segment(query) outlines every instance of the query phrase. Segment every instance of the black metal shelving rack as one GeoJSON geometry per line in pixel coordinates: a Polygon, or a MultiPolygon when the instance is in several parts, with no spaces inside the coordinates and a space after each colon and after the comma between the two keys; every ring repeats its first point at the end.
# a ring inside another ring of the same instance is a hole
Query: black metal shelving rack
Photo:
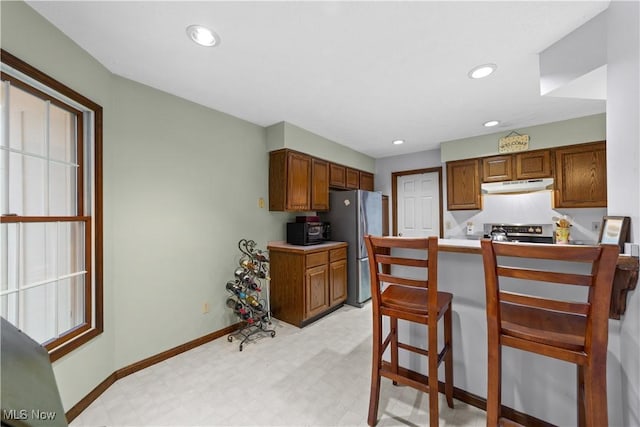
{"type": "Polygon", "coordinates": [[[270,329],[271,321],[271,314],[269,306],[269,261],[265,251],[256,249],[256,244],[254,240],[241,239],[238,243],[238,248],[242,254],[239,262],[239,266],[234,272],[235,279],[226,283],[226,290],[231,294],[227,299],[226,304],[231,308],[241,321],[242,325],[238,330],[228,335],[227,340],[232,343],[236,339],[241,339],[239,346],[239,351],[243,351],[243,345],[262,334],[268,334],[273,338],[276,334],[275,329],[270,329]],[[266,297],[261,299],[262,291],[265,291],[266,297]]]}

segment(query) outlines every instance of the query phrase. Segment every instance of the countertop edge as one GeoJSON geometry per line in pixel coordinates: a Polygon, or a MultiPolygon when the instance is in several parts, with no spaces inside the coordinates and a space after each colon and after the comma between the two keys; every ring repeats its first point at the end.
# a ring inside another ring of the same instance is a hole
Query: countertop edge
{"type": "Polygon", "coordinates": [[[272,241],[267,243],[267,250],[275,250],[291,252],[298,253],[309,253],[326,250],[335,249],[348,246],[347,242],[334,241],[326,242],[319,244],[309,245],[305,246],[288,244],[284,241],[272,241]]]}
{"type": "Polygon", "coordinates": [[[474,254],[481,255],[481,249],[479,248],[466,246],[448,245],[439,245],[439,252],[461,253],[474,254]]]}

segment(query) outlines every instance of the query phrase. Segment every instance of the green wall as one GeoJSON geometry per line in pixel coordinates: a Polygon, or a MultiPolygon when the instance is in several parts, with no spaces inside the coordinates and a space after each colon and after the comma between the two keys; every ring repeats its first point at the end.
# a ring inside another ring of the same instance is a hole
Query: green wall
{"type": "Polygon", "coordinates": [[[113,208],[114,274],[117,308],[114,320],[116,328],[115,367],[124,366],[227,326],[237,321],[225,304],[227,294],[224,284],[232,279],[239,260],[238,241],[243,238],[254,239],[263,249],[269,240],[282,239],[287,215],[258,208],[258,198],[268,199],[268,160],[264,128],[122,78],[113,77],[112,103],[118,107],[112,112],[115,128],[110,148],[117,156],[109,165],[110,175],[105,178],[113,186],[117,203],[113,208]],[[209,314],[201,314],[204,302],[212,308],[209,314]]]}
{"type": "Polygon", "coordinates": [[[113,75],[90,56],[24,3],[2,1],[1,6],[2,48],[100,104],[104,109],[104,298],[105,332],[86,345],[55,362],[54,369],[65,409],[69,409],[116,370],[227,326],[236,321],[224,304],[226,297],[225,283],[232,278],[239,259],[238,239],[251,238],[263,248],[268,241],[284,239],[284,225],[291,215],[258,208],[258,198],[268,199],[268,154],[264,128],[113,75]],[[203,303],[209,303],[210,313],[202,314],[203,303]]]}
{"type": "MultiPolygon", "coordinates": [[[[606,114],[599,114],[524,128],[515,129],[518,133],[530,135],[529,150],[533,150],[598,141],[606,140],[606,114]]],[[[510,129],[491,134],[468,138],[444,142],[440,146],[442,163],[449,161],[471,158],[489,156],[498,154],[498,148],[499,138],[509,135],[510,129]]]]}

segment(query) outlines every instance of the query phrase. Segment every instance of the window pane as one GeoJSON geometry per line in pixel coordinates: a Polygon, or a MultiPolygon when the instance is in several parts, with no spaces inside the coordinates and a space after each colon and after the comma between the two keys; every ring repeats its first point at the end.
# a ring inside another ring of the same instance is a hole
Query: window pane
{"type": "Polygon", "coordinates": [[[46,245],[48,240],[50,241],[50,236],[47,236],[46,224],[42,223],[25,223],[21,225],[21,238],[19,243],[21,263],[20,268],[20,282],[23,287],[39,282],[52,277],[48,273],[51,268],[47,268],[47,249],[46,245]]]}
{"type": "Polygon", "coordinates": [[[23,321],[21,328],[25,333],[41,344],[55,336],[56,314],[56,284],[55,282],[22,291],[21,309],[23,312],[19,316],[23,321]]]}
{"type": "Polygon", "coordinates": [[[46,160],[14,153],[10,153],[9,178],[9,212],[12,213],[25,216],[32,215],[45,215],[46,213],[46,160]]]}
{"type": "Polygon", "coordinates": [[[47,103],[44,101],[16,87],[11,87],[10,92],[10,123],[9,128],[11,148],[43,156],[46,155],[45,134],[46,136],[46,115],[47,103]]]}
{"type": "Polygon", "coordinates": [[[13,324],[18,325],[18,293],[11,293],[13,294],[3,295],[0,299],[0,315],[13,324]]]}
{"type": "Polygon", "coordinates": [[[0,277],[0,292],[10,290],[16,290],[18,287],[17,249],[18,233],[19,228],[18,224],[8,223],[2,223],[0,229],[0,277]]]}
{"type": "Polygon", "coordinates": [[[75,126],[75,115],[54,105],[50,105],[50,139],[49,143],[50,157],[55,160],[62,161],[69,163],[76,163],[75,126]]]}
{"type": "Polygon", "coordinates": [[[76,185],[77,167],[52,162],[50,165],[49,198],[50,201],[48,214],[54,216],[72,216],[77,214],[77,207],[76,185]]]}
{"type": "Polygon", "coordinates": [[[85,275],[81,275],[62,280],[58,284],[58,318],[57,337],[71,329],[82,324],[84,321],[84,281],[85,275]]]}
{"type": "Polygon", "coordinates": [[[84,223],[80,222],[61,222],[57,224],[58,226],[57,256],[58,272],[58,277],[86,270],[84,259],[84,223]]]}

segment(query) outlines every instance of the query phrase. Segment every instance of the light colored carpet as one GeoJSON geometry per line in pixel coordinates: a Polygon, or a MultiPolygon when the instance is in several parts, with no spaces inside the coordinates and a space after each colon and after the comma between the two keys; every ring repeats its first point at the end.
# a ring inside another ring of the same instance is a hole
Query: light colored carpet
{"type": "MultiPolygon", "coordinates": [[[[371,309],[369,303],[362,309],[346,306],[301,330],[274,318],[273,326],[277,332],[276,337],[265,336],[246,344],[242,352],[238,352],[238,342],[221,338],[126,377],[115,383],[72,422],[71,427],[95,426],[366,426],[369,396],[371,352],[371,309]]],[[[428,424],[428,395],[406,387],[394,387],[389,380],[382,379],[378,426],[415,426],[428,424]]],[[[454,409],[448,408],[442,393],[440,399],[440,426],[485,426],[485,412],[455,400],[454,409]]]]}

